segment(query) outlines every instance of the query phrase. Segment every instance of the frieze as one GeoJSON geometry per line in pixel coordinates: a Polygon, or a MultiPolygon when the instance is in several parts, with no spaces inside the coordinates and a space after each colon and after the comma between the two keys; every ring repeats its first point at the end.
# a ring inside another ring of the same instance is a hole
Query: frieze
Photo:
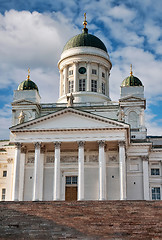
{"type": "Polygon", "coordinates": [[[7,161],[9,164],[12,163],[13,163],[13,158],[8,158],[7,161]]]}
{"type": "Polygon", "coordinates": [[[54,163],[54,156],[46,156],[46,163],[54,163]]]}
{"type": "Polygon", "coordinates": [[[31,156],[27,158],[27,162],[25,163],[30,164],[34,164],[34,156],[31,156]]]}
{"type": "Polygon", "coordinates": [[[78,157],[76,156],[61,156],[61,162],[64,163],[71,163],[78,162],[78,157]]]}
{"type": "Polygon", "coordinates": [[[109,161],[112,162],[117,162],[117,155],[111,155],[113,156],[109,156],[109,161]]]}
{"type": "Polygon", "coordinates": [[[90,155],[89,158],[89,162],[98,162],[98,156],[96,155],[90,155]]]}

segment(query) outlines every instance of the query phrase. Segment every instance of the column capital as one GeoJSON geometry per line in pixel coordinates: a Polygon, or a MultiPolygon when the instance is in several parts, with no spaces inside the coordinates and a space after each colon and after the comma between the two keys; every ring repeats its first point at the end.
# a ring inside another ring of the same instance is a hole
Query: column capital
{"type": "Polygon", "coordinates": [[[149,161],[149,157],[147,156],[141,156],[142,161],[147,161],[148,162],[149,161]]]}
{"type": "Polygon", "coordinates": [[[105,145],[105,141],[101,140],[99,142],[98,140],[99,147],[104,147],[105,145]]]}
{"type": "Polygon", "coordinates": [[[125,141],[119,141],[118,143],[119,147],[125,147],[126,144],[125,141]]]}
{"type": "Polygon", "coordinates": [[[16,142],[14,143],[15,147],[15,148],[20,149],[21,149],[22,144],[18,142],[16,142]]]}
{"type": "Polygon", "coordinates": [[[45,145],[44,145],[42,146],[41,147],[41,154],[45,153],[45,145]]]}
{"type": "Polygon", "coordinates": [[[79,147],[83,147],[85,145],[85,141],[78,141],[78,145],[79,147]]]}
{"type": "Polygon", "coordinates": [[[55,148],[58,148],[56,149],[60,148],[61,142],[54,142],[55,148]]]}
{"type": "Polygon", "coordinates": [[[34,142],[35,149],[37,149],[41,147],[41,143],[40,142],[36,142],[35,144],[34,142]]]}
{"type": "Polygon", "coordinates": [[[26,146],[22,146],[21,149],[21,153],[26,153],[27,151],[27,147],[26,146]]]}

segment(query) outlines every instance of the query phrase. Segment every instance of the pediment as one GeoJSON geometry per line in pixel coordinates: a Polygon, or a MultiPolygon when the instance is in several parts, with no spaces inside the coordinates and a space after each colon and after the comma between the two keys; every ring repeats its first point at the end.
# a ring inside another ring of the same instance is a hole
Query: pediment
{"type": "Polygon", "coordinates": [[[22,99],[20,100],[19,100],[12,102],[12,105],[24,105],[29,104],[27,105],[36,104],[36,103],[28,100],[22,99]]]}
{"type": "Polygon", "coordinates": [[[33,120],[27,122],[10,128],[11,131],[35,131],[42,130],[46,131],[53,130],[65,130],[70,129],[68,130],[83,129],[92,129],[113,128],[127,128],[130,126],[127,124],[123,123],[103,117],[98,116],[90,113],[70,108],[66,108],[66,109],[58,111],[54,113],[41,117],[37,119],[33,120]]]}
{"type": "Polygon", "coordinates": [[[135,101],[145,101],[145,98],[142,98],[130,95],[131,96],[127,96],[119,99],[120,102],[125,101],[132,101],[130,102],[135,101]]]}

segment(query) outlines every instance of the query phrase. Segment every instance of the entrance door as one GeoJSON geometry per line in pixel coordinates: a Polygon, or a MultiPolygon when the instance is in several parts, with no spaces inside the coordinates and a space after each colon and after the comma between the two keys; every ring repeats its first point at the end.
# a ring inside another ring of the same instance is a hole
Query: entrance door
{"type": "Polygon", "coordinates": [[[66,176],[66,180],[65,193],[65,201],[73,201],[77,200],[77,176],[66,176]]]}

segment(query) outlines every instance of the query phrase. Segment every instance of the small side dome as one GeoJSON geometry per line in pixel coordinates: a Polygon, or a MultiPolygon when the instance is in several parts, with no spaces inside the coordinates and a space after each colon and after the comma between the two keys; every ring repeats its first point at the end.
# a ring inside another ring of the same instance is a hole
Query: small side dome
{"type": "Polygon", "coordinates": [[[29,76],[30,71],[28,68],[28,75],[26,80],[20,83],[19,87],[18,85],[18,90],[37,90],[38,92],[38,87],[37,86],[34,82],[30,80],[30,74],[29,76]]]}
{"type": "Polygon", "coordinates": [[[135,86],[143,86],[143,85],[140,79],[134,76],[133,77],[132,70],[132,63],[131,66],[130,76],[129,76],[123,80],[122,84],[120,85],[124,87],[135,86]]]}

